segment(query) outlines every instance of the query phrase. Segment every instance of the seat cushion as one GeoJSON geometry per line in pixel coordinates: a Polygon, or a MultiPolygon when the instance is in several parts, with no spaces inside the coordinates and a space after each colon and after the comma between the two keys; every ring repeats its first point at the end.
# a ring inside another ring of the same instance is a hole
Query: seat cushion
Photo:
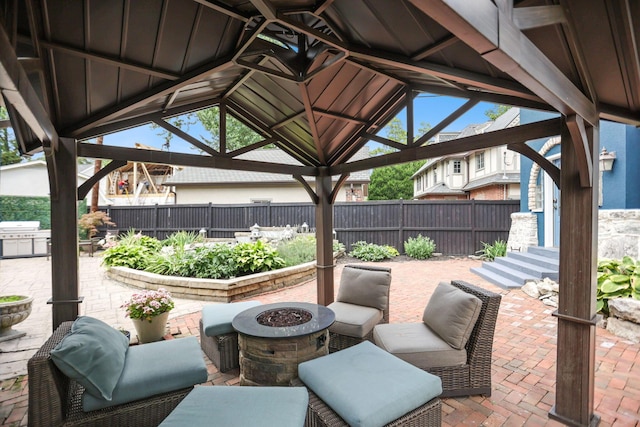
{"type": "Polygon", "coordinates": [[[205,335],[212,337],[229,333],[235,332],[232,326],[232,320],[238,313],[261,304],[259,301],[244,301],[242,302],[223,304],[210,304],[203,307],[202,312],[202,318],[205,335]]]}
{"type": "Polygon", "coordinates": [[[187,396],[159,426],[164,427],[193,427],[217,425],[222,426],[229,426],[300,427],[304,425],[308,403],[308,393],[304,387],[252,387],[200,386],[191,391],[187,396]]]}
{"type": "Polygon", "coordinates": [[[441,282],[437,286],[428,303],[423,314],[423,321],[431,330],[437,334],[452,347],[459,350],[464,348],[479,316],[482,306],[482,302],[479,298],[460,289],[446,282],[441,282]]]}
{"type": "Polygon", "coordinates": [[[335,321],[329,328],[330,332],[342,335],[353,337],[362,338],[371,332],[375,325],[379,323],[383,316],[383,312],[379,309],[363,306],[340,302],[333,302],[328,307],[335,312],[335,321]]]}
{"type": "Polygon", "coordinates": [[[64,375],[77,381],[90,393],[98,398],[108,401],[112,399],[112,394],[125,365],[125,359],[129,346],[129,341],[124,334],[100,320],[86,316],[81,316],[72,325],[70,333],[50,352],[51,359],[64,375]]]}
{"type": "Polygon", "coordinates": [[[432,331],[424,323],[401,323],[399,324],[383,324],[375,326],[373,333],[373,338],[376,345],[392,354],[421,369],[426,369],[435,367],[456,366],[467,364],[467,354],[466,349],[454,349],[445,341],[432,331]]]}
{"type": "Polygon", "coordinates": [[[299,377],[313,392],[346,421],[349,425],[357,427],[383,426],[431,400],[443,393],[440,378],[415,367],[366,341],[329,355],[301,363],[298,368],[299,377]]]}
{"type": "Polygon", "coordinates": [[[383,310],[387,308],[389,297],[389,291],[391,279],[390,269],[381,267],[357,266],[346,265],[341,274],[340,285],[336,301],[365,306],[383,310]]]}
{"type": "Polygon", "coordinates": [[[150,343],[130,347],[126,356],[124,368],[113,392],[111,401],[99,398],[84,392],[82,398],[83,411],[90,411],[142,399],[159,394],[186,388],[207,381],[207,371],[197,338],[193,337],[187,337],[178,339],[150,343]]]}

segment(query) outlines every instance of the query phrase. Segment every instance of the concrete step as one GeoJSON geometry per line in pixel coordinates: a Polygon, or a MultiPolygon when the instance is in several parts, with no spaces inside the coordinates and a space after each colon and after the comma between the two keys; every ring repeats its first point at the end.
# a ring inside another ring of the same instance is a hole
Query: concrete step
{"type": "Polygon", "coordinates": [[[529,275],[533,278],[540,279],[547,277],[554,281],[558,281],[558,266],[548,262],[544,263],[546,265],[541,265],[532,262],[531,258],[526,258],[524,259],[511,256],[501,257],[495,259],[494,263],[500,264],[512,269],[529,275]]]}
{"type": "Polygon", "coordinates": [[[533,253],[525,252],[507,252],[507,258],[513,259],[518,261],[537,266],[544,270],[550,270],[558,272],[559,267],[559,259],[533,253]]]}
{"type": "Polygon", "coordinates": [[[531,275],[509,267],[509,266],[494,262],[484,262],[482,266],[483,269],[490,271],[501,276],[510,281],[518,283],[522,286],[527,280],[538,279],[538,278],[531,275]]]}
{"type": "Polygon", "coordinates": [[[522,287],[522,284],[508,279],[500,275],[493,272],[482,267],[472,268],[471,269],[472,272],[490,282],[504,289],[509,289],[518,288],[522,287]]]}
{"type": "Polygon", "coordinates": [[[559,249],[552,247],[546,247],[532,246],[527,249],[527,253],[554,259],[559,260],[559,249]]]}

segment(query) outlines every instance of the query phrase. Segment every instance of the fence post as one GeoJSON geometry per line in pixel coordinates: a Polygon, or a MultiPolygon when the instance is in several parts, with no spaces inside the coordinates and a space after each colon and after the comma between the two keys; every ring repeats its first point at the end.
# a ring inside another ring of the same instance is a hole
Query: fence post
{"type": "Polygon", "coordinates": [[[153,234],[155,238],[158,238],[158,212],[159,212],[158,208],[158,204],[157,202],[154,206],[154,229],[153,234]]]}
{"type": "Polygon", "coordinates": [[[403,245],[404,239],[403,240],[404,226],[404,209],[405,207],[403,199],[399,199],[398,209],[399,213],[398,224],[399,233],[398,234],[398,243],[397,248],[400,253],[404,253],[404,249],[403,245]]]}

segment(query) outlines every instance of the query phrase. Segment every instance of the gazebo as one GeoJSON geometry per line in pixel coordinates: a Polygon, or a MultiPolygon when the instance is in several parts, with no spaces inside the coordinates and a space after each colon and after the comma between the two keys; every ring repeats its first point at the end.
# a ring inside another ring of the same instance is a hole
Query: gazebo
{"type": "Polygon", "coordinates": [[[395,0],[150,0],[94,2],[88,0],[0,1],[0,91],[11,120],[0,123],[13,128],[23,154],[44,152],[49,170],[53,245],[52,296],[53,327],[76,318],[82,298],[78,293],[77,202],[95,182],[128,161],[291,174],[304,186],[316,207],[318,304],[333,302],[332,205],[337,189],[351,172],[503,144],[536,162],[550,175],[561,190],[560,287],[556,402],[549,416],[571,426],[597,425],[599,418],[593,411],[598,177],[599,119],[640,126],[640,4],[627,0],[395,0]],[[481,100],[559,113],[558,117],[496,132],[429,145],[427,141],[481,100]],[[124,148],[87,142],[94,137],[153,122],[205,152],[201,155],[124,148]],[[462,98],[467,101],[424,135],[414,135],[414,97],[423,92],[462,98]],[[221,131],[220,147],[213,148],[169,123],[168,118],[211,106],[219,106],[221,131]],[[228,113],[249,126],[264,139],[241,149],[227,150],[224,130],[228,113]],[[300,165],[282,165],[237,159],[238,154],[273,143],[298,161],[300,165]],[[559,135],[562,140],[562,165],[560,170],[528,145],[526,141],[559,135]],[[407,112],[407,144],[402,144],[377,136],[377,132],[404,108],[407,112]],[[112,160],[80,188],[76,184],[78,156],[112,160]],[[349,160],[370,139],[389,146],[395,152],[364,160],[349,160]],[[304,177],[315,177],[315,185],[308,185],[304,177]],[[331,176],[341,177],[334,186],[331,176]]]}

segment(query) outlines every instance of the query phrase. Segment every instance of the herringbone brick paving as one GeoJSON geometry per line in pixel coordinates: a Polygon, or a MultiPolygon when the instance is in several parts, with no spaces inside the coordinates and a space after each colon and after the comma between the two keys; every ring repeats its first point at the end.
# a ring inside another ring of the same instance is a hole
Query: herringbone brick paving
{"type": "MultiPolygon", "coordinates": [[[[455,279],[465,280],[499,293],[503,296],[498,318],[495,337],[492,376],[493,388],[491,397],[478,396],[443,399],[443,426],[561,426],[557,422],[549,420],[547,415],[555,401],[556,320],[551,314],[555,308],[548,307],[518,290],[505,291],[470,273],[469,269],[478,265],[477,261],[464,258],[454,258],[424,261],[390,262],[380,264],[392,267],[391,303],[390,322],[407,322],[420,321],[423,310],[437,282],[455,279]]],[[[598,327],[596,340],[595,413],[602,417],[600,426],[623,427],[640,426],[640,346],[617,337],[598,327]]],[[[18,377],[0,382],[0,421],[7,426],[26,425],[27,387],[26,377],[18,377]]],[[[294,287],[251,298],[266,303],[285,301],[316,302],[316,282],[310,281],[294,287]]],[[[200,315],[198,311],[170,319],[171,336],[197,335],[200,315]]],[[[222,374],[209,362],[209,383],[215,385],[238,385],[238,369],[222,374]]],[[[336,291],[344,260],[335,269],[336,291]]]]}

